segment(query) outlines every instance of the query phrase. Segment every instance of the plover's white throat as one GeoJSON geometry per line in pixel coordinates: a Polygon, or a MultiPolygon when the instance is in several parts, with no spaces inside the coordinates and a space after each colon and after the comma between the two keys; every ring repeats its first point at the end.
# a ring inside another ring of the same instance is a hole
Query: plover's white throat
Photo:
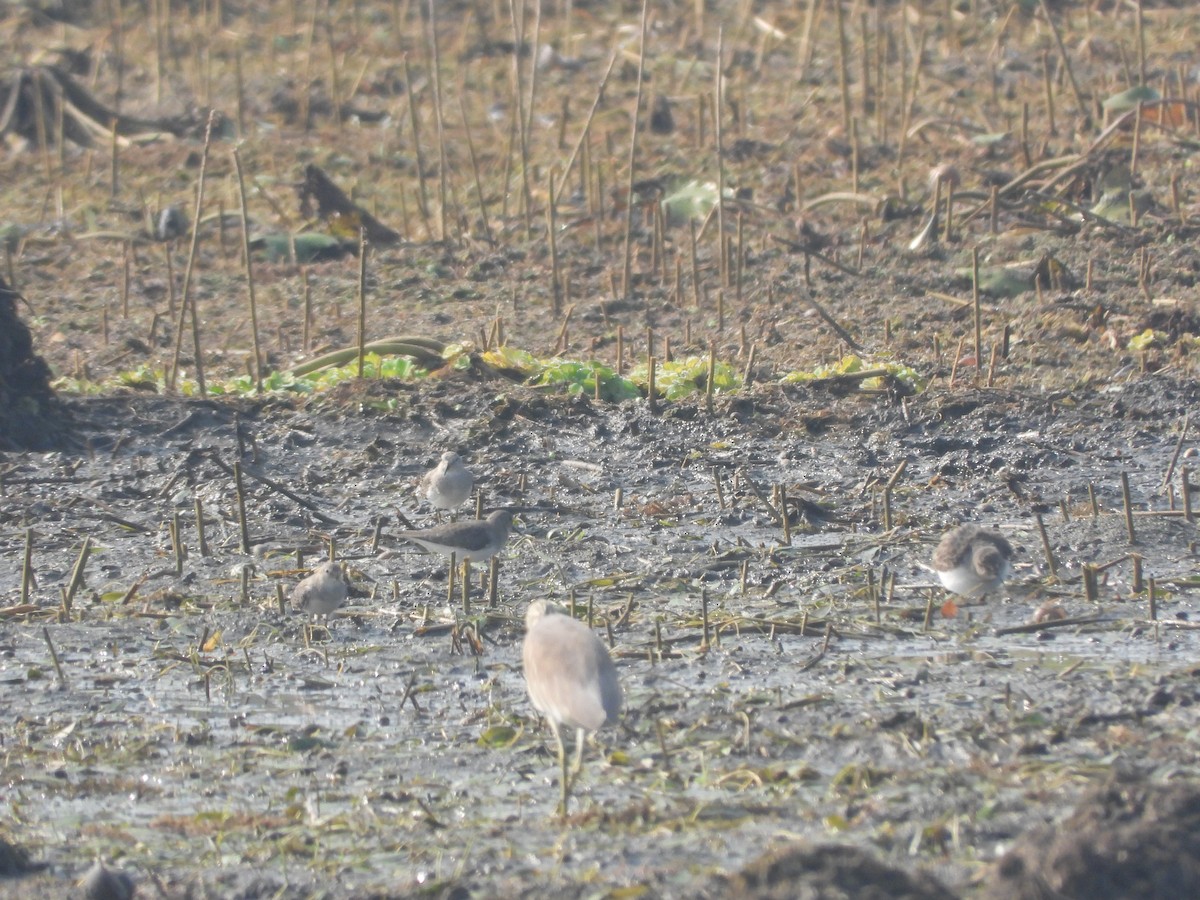
{"type": "Polygon", "coordinates": [[[945,534],[935,551],[932,562],[942,584],[951,592],[970,598],[978,598],[998,589],[1011,572],[1013,549],[1006,539],[998,533],[967,524],[956,527],[945,534]]]}
{"type": "Polygon", "coordinates": [[[532,704],[548,721],[556,742],[561,773],[560,814],[566,815],[571,784],[581,769],[584,744],[587,734],[615,721],[620,714],[623,698],[616,669],[605,646],[590,628],[566,614],[562,608],[545,601],[534,601],[526,612],[526,632],[523,644],[523,664],[527,690],[532,704]],[[560,727],[574,728],[576,740],[574,761],[569,771],[560,727]]]}
{"type": "Polygon", "coordinates": [[[437,509],[453,510],[459,507],[469,498],[474,485],[474,477],[464,464],[460,456],[452,451],[447,451],[442,454],[439,464],[423,476],[420,483],[419,493],[437,509]]]}
{"type": "Polygon", "coordinates": [[[501,550],[506,543],[512,523],[512,513],[502,508],[489,514],[486,519],[454,522],[423,529],[398,532],[398,536],[415,543],[430,551],[447,555],[454,554],[458,562],[472,562],[485,561],[501,550]]]}
{"type": "Polygon", "coordinates": [[[328,561],[318,565],[311,574],[297,584],[293,594],[293,602],[299,608],[316,616],[328,616],[342,605],[348,595],[348,590],[342,563],[335,561],[328,561]]]}

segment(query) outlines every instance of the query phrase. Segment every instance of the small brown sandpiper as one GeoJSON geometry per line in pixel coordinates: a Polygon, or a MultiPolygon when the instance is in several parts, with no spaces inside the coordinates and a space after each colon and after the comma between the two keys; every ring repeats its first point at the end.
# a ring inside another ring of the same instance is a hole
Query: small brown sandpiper
{"type": "Polygon", "coordinates": [[[311,574],[296,585],[293,594],[293,601],[296,606],[306,612],[326,618],[343,604],[348,593],[344,567],[340,561],[326,561],[315,568],[311,574]]]}
{"type": "Polygon", "coordinates": [[[944,535],[934,553],[932,562],[942,584],[947,590],[967,598],[981,598],[1000,587],[1010,573],[1013,548],[1003,536],[996,532],[984,530],[975,525],[965,524],[952,529],[944,535]]]}
{"type": "Polygon", "coordinates": [[[419,493],[437,509],[454,510],[468,499],[474,486],[474,477],[457,453],[447,450],[441,456],[440,461],[435,468],[425,473],[420,482],[419,493]]]}

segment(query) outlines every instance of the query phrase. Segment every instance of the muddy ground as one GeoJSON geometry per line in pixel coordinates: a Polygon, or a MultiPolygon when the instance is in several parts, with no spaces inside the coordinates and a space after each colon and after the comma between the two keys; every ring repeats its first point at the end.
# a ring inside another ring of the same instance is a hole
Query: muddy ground
{"type": "MultiPolygon", "coordinates": [[[[1200,575],[1194,519],[1199,311],[1194,103],[1159,106],[1139,124],[1101,106],[1137,77],[1139,33],[1127,7],[1053,5],[1062,45],[1037,11],[997,6],[888,6],[847,15],[849,107],[841,103],[838,27],[824,4],[809,31],[802,8],[662,13],[650,23],[647,108],[671,107],[672,127],[644,113],[639,172],[667,189],[716,177],[710,66],[725,24],[724,167],[729,267],[719,266],[716,219],[689,226],[622,205],[636,77],[636,9],[550,10],[517,54],[499,10],[440,21],[450,216],[439,217],[436,132],[421,12],[403,5],[332,8],[324,45],[316,19],[270,2],[252,10],[184,11],[163,39],[179,53],[158,69],[138,10],[119,29],[76,9],[72,24],[5,7],[24,61],[90,59],[88,85],[111,102],[121,72],[125,102],[145,117],[211,102],[236,122],[256,230],[336,227],[297,206],[293,188],[312,161],[401,235],[368,251],[365,335],[414,334],[464,346],[459,365],[420,379],[377,379],[257,396],[234,382],[254,360],[237,228],[219,215],[239,207],[229,133],[213,144],[194,278],[198,329],[179,313],[190,246],[149,241],[146,232],[169,202],[190,211],[204,150],[199,133],[121,142],[115,189],[108,142],[45,152],[10,129],[3,172],[8,272],[39,351],[59,376],[73,439],[60,449],[0,455],[0,851],[0,896],[64,896],[97,855],[133,874],[143,897],[890,896],[960,896],[1179,897],[1200,891],[1195,841],[1200,575]],[[612,646],[628,701],[620,726],[597,735],[569,818],[554,817],[557,770],[548,733],[526,701],[520,670],[521,617],[530,600],[572,600],[612,646]],[[447,565],[395,536],[432,520],[413,483],[449,448],[477,473],[485,507],[511,507],[519,524],[500,558],[495,605],[476,580],[470,607],[447,595],[447,565]],[[525,381],[488,363],[498,335],[513,349],[628,368],[646,356],[714,356],[754,382],[705,395],[609,402],[525,381]],[[948,606],[926,565],[943,530],[964,520],[1000,528],[1019,549],[1014,577],[983,605],[948,606]],[[287,595],[331,544],[349,566],[353,596],[325,630],[287,608],[287,595]],[[622,51],[590,132],[586,184],[565,189],[549,247],[547,173],[565,169],[614,47],[622,51]],[[953,233],[925,239],[931,167],[950,161],[960,172],[953,233]],[[558,54],[543,61],[527,148],[513,138],[512,66],[531,74],[537,40],[558,54]],[[877,386],[836,379],[783,383],[851,355],[912,370],[877,386]],[[974,248],[984,269],[1015,263],[1020,277],[982,293],[977,340],[969,273],[974,248]],[[1114,182],[1139,212],[1090,213],[1114,182]],[[197,347],[216,398],[193,397],[197,347]],[[884,102],[906,84],[919,48],[922,90],[884,102]],[[245,484],[245,536],[239,520],[234,464],[245,484]],[[626,229],[632,237],[630,288],[622,290],[626,229]],[[181,390],[165,387],[178,340],[181,390]],[[471,153],[476,153],[487,219],[477,203],[471,153]],[[983,203],[999,187],[995,230],[983,203]],[[774,487],[788,497],[785,535],[774,487]]],[[[353,255],[305,264],[254,255],[262,359],[268,373],[356,341],[360,261],[353,255]]],[[[1145,4],[1147,80],[1172,98],[1196,93],[1186,9],[1145,4]]]]}
{"type": "Polygon", "coordinates": [[[402,895],[442,883],[482,895],[587,894],[640,885],[652,895],[684,896],[773,846],[802,838],[864,845],[904,867],[923,866],[960,892],[1021,832],[1063,816],[1086,786],[1123,767],[1156,784],[1196,777],[1196,526],[1176,517],[1137,516],[1130,546],[1117,485],[1127,471],[1137,513],[1164,506],[1158,487],[1173,448],[1169,423],[1198,398],[1194,384],[1142,376],[1072,406],[1009,391],[927,393],[902,406],[764,386],[707,414],[702,403],[680,403],[652,416],[641,402],[609,407],[505,384],[373,385],[404,403],[397,415],[368,415],[343,402],[313,408],[124,397],[78,403],[93,429],[88,453],[11,457],[5,480],[5,596],[17,597],[24,527],[34,528],[35,613],[10,612],[4,623],[5,783],[14,836],[64,880],[93,852],[114,858],[174,896],[402,895]],[[600,735],[569,822],[553,818],[556,769],[547,736],[524,697],[519,663],[520,617],[527,601],[573,594],[611,637],[628,700],[621,728],[600,735]],[[488,504],[517,508],[520,526],[501,560],[497,607],[447,605],[445,563],[390,538],[396,509],[421,522],[410,485],[443,446],[456,446],[481,477],[488,504]],[[923,624],[932,580],[922,566],[944,527],[965,518],[1001,527],[1021,549],[1016,574],[1002,598],[923,624]],[[278,614],[275,590],[297,581],[296,549],[315,559],[329,535],[350,565],[355,596],[325,633],[306,638],[304,616],[278,614]],[[789,547],[747,480],[820,501],[821,515],[796,519],[789,547]],[[94,548],[68,624],[53,611],[85,535],[94,548]],[[246,471],[252,555],[242,554],[229,464],[240,458],[246,471]],[[1083,624],[1009,635],[1048,597],[1083,624]],[[779,415],[822,406],[834,420],[820,436],[778,429],[779,415]],[[910,461],[884,531],[873,488],[902,458],[910,461]],[[1132,551],[1160,593],[1156,624],[1130,584],[1132,551]],[[1083,600],[1081,565],[1109,563],[1097,603],[1083,600]],[[1042,504],[1058,577],[1050,576],[1031,510],[1042,504]],[[188,556],[177,574],[166,524],[177,514],[188,556]],[[209,557],[197,553],[194,501],[204,506],[209,557]],[[254,480],[259,473],[289,487],[304,505],[254,480]],[[876,611],[868,585],[894,573],[876,611]],[[1098,517],[1081,504],[1090,483],[1097,490],[1098,517]],[[702,647],[702,596],[707,594],[710,640],[702,647]],[[948,402],[971,407],[948,421],[948,402]],[[1069,522],[1049,501],[1066,498],[1069,522]],[[247,600],[239,573],[251,566],[247,600]]]}

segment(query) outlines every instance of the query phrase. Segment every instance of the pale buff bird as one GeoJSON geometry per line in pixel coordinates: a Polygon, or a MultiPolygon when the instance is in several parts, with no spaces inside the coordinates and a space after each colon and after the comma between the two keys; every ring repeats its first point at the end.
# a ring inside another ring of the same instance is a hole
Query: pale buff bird
{"type": "Polygon", "coordinates": [[[461,506],[470,496],[474,486],[474,476],[464,463],[458,454],[452,451],[446,451],[442,455],[438,464],[435,468],[425,473],[420,482],[419,493],[437,509],[446,510],[454,510],[461,506]]]}
{"type": "Polygon", "coordinates": [[[327,561],[317,566],[310,575],[297,584],[293,593],[293,601],[296,607],[308,613],[326,618],[343,604],[348,594],[348,588],[342,563],[337,561],[327,561]]]}
{"type": "Polygon", "coordinates": [[[604,644],[587,626],[571,617],[560,606],[540,600],[531,603],[526,614],[526,632],[523,644],[523,664],[527,690],[532,704],[548,721],[556,742],[561,775],[560,815],[566,815],[571,787],[582,768],[582,757],[586,735],[616,721],[621,711],[623,696],[616,669],[604,644]],[[560,730],[564,727],[575,730],[575,759],[568,770],[564,741],[560,730]]]}

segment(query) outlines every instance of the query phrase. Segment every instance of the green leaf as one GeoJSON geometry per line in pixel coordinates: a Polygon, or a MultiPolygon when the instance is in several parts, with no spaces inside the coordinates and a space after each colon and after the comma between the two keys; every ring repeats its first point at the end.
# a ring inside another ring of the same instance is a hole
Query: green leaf
{"type": "Polygon", "coordinates": [[[486,730],[476,741],[479,746],[492,749],[506,749],[514,744],[521,734],[511,726],[505,725],[494,725],[486,730]]]}
{"type": "Polygon", "coordinates": [[[1113,95],[1103,101],[1103,108],[1109,113],[1120,113],[1136,108],[1139,103],[1156,101],[1161,99],[1161,94],[1155,89],[1147,85],[1137,85],[1113,95]]]}
{"type": "Polygon", "coordinates": [[[278,233],[270,233],[256,240],[256,244],[262,243],[269,262],[284,262],[292,260],[293,245],[295,253],[295,261],[299,263],[308,263],[324,259],[338,258],[348,251],[338,238],[318,232],[305,232],[300,234],[278,233]]]}
{"type": "Polygon", "coordinates": [[[1141,352],[1149,349],[1157,345],[1167,337],[1160,332],[1156,332],[1152,329],[1147,329],[1141,333],[1130,338],[1128,345],[1128,349],[1135,352],[1141,352]]]}

